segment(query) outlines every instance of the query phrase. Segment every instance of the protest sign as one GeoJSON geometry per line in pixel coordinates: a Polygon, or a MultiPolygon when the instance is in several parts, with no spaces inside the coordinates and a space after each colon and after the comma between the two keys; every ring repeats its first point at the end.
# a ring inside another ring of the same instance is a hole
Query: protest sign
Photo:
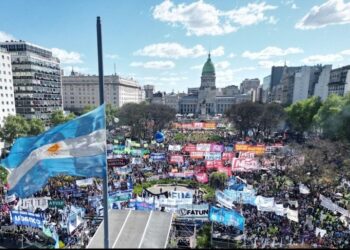
{"type": "Polygon", "coordinates": [[[10,203],[16,200],[16,198],[15,194],[13,194],[9,196],[5,196],[5,203],[10,203]]]}
{"type": "Polygon", "coordinates": [[[240,214],[234,210],[230,210],[225,208],[220,208],[213,206],[211,206],[209,210],[209,220],[223,224],[227,226],[233,226],[243,231],[244,230],[245,218],[240,214]]]}
{"type": "Polygon", "coordinates": [[[221,153],[219,152],[205,152],[205,160],[221,160],[221,153]]]}
{"type": "Polygon", "coordinates": [[[192,144],[188,144],[183,147],[183,151],[188,152],[195,152],[196,150],[196,145],[192,144]]]}
{"type": "Polygon", "coordinates": [[[208,175],[207,173],[203,172],[195,174],[195,176],[196,180],[200,183],[208,183],[209,180],[208,175]]]}
{"type": "Polygon", "coordinates": [[[224,145],[215,144],[211,144],[210,148],[210,152],[224,152],[224,145]]]}
{"type": "Polygon", "coordinates": [[[30,198],[20,199],[19,204],[19,208],[22,209],[26,209],[31,211],[35,211],[38,207],[39,208],[42,210],[44,210],[48,208],[48,201],[51,200],[51,197],[38,197],[36,198],[30,198]]]}
{"type": "Polygon", "coordinates": [[[43,219],[42,215],[32,213],[28,212],[20,211],[11,211],[11,220],[13,224],[23,226],[27,226],[35,228],[42,228],[43,224],[43,219]]]}
{"type": "Polygon", "coordinates": [[[257,170],[259,167],[258,161],[256,159],[244,158],[233,158],[232,161],[232,171],[248,171],[257,170]]]}
{"type": "Polygon", "coordinates": [[[165,161],[166,157],[165,158],[165,153],[151,153],[150,158],[154,161],[165,161]]]}
{"type": "Polygon", "coordinates": [[[177,207],[176,214],[181,218],[189,219],[204,220],[208,220],[209,209],[209,205],[207,204],[203,204],[197,205],[199,204],[195,204],[191,205],[180,205],[177,207]]]}
{"type": "Polygon", "coordinates": [[[203,159],[204,155],[204,152],[190,152],[190,158],[193,159],[203,159]]]}
{"type": "Polygon", "coordinates": [[[215,193],[216,200],[223,206],[228,208],[231,209],[236,206],[233,204],[234,200],[232,199],[224,193],[222,191],[218,190],[215,193]]]}
{"type": "Polygon", "coordinates": [[[204,123],[200,122],[193,122],[192,125],[193,129],[203,129],[204,127],[204,123]]]}
{"type": "Polygon", "coordinates": [[[94,178],[86,178],[88,179],[76,180],[76,185],[80,187],[83,186],[93,185],[94,181],[94,178]]]}
{"type": "Polygon", "coordinates": [[[181,155],[172,155],[170,158],[170,163],[184,163],[184,157],[181,155]]]}
{"type": "Polygon", "coordinates": [[[65,204],[64,200],[49,200],[48,203],[48,207],[51,208],[57,208],[61,209],[63,208],[65,204]]]}
{"type": "Polygon", "coordinates": [[[287,218],[290,220],[297,222],[299,222],[298,215],[298,210],[293,210],[288,207],[287,210],[287,218]]]}
{"type": "Polygon", "coordinates": [[[224,167],[223,162],[220,160],[214,160],[212,161],[205,161],[206,165],[206,169],[217,169],[221,167],[224,167]]]}
{"type": "Polygon", "coordinates": [[[259,194],[256,198],[255,203],[259,211],[270,212],[274,212],[274,204],[275,206],[274,198],[272,197],[264,197],[260,195],[259,194]]]}
{"type": "Polygon", "coordinates": [[[209,152],[210,152],[211,146],[211,144],[207,144],[203,143],[204,144],[197,144],[196,147],[196,151],[209,152]]]}
{"type": "Polygon", "coordinates": [[[232,152],[224,152],[222,155],[222,160],[229,161],[231,161],[234,157],[234,153],[232,152]]]}
{"type": "Polygon", "coordinates": [[[169,151],[181,151],[181,145],[169,145],[168,148],[169,151]]]}

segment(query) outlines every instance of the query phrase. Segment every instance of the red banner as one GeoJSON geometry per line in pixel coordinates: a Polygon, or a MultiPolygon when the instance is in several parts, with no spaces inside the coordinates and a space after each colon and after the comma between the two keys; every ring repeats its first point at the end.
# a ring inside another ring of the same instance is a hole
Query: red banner
{"type": "Polygon", "coordinates": [[[232,171],[249,171],[256,170],[259,168],[259,164],[257,160],[256,159],[246,158],[233,158],[232,163],[232,171]]]}
{"type": "Polygon", "coordinates": [[[218,170],[218,172],[226,173],[229,177],[232,176],[232,171],[230,167],[219,167],[218,170]]]}
{"type": "Polygon", "coordinates": [[[217,169],[221,167],[225,167],[223,166],[223,162],[220,160],[213,160],[211,161],[206,161],[206,166],[207,170],[210,169],[217,169]]]}
{"type": "Polygon", "coordinates": [[[192,144],[187,144],[189,145],[185,145],[183,148],[183,151],[188,152],[195,152],[196,150],[196,145],[192,144]]]}
{"type": "Polygon", "coordinates": [[[200,183],[208,183],[209,179],[207,173],[202,173],[204,172],[195,174],[195,176],[196,180],[200,183]]]}
{"type": "Polygon", "coordinates": [[[183,163],[184,161],[184,157],[181,155],[172,155],[170,158],[170,163],[183,163]]]}
{"type": "Polygon", "coordinates": [[[229,161],[231,161],[233,159],[234,155],[234,153],[232,152],[224,152],[222,155],[222,160],[229,161]]]}
{"type": "Polygon", "coordinates": [[[204,155],[204,152],[190,152],[190,158],[193,159],[203,159],[204,155]]]}

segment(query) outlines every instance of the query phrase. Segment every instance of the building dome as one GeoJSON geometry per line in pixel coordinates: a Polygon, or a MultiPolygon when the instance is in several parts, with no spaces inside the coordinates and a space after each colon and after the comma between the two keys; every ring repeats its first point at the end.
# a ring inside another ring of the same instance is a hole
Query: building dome
{"type": "Polygon", "coordinates": [[[215,68],[212,62],[210,56],[210,52],[208,55],[208,58],[206,62],[203,67],[202,71],[202,75],[210,75],[214,74],[215,76],[215,68]]]}

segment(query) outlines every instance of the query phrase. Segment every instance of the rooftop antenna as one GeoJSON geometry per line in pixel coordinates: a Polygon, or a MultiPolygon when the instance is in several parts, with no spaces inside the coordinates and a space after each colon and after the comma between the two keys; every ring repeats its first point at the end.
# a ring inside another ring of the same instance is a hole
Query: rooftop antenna
{"type": "Polygon", "coordinates": [[[116,64],[114,62],[114,73],[116,76],[116,64]]]}
{"type": "Polygon", "coordinates": [[[284,58],[284,67],[287,67],[286,62],[286,58],[284,58]]]}

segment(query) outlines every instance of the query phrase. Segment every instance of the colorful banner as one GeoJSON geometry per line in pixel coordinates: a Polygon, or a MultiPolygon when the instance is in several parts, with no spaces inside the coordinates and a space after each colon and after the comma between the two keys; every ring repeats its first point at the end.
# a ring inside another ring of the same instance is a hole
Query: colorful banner
{"type": "Polygon", "coordinates": [[[128,174],[132,172],[132,168],[128,166],[123,166],[125,167],[114,168],[114,172],[119,175],[124,175],[128,174]]]}
{"type": "Polygon", "coordinates": [[[264,145],[256,145],[256,146],[245,144],[235,144],[235,151],[249,152],[253,153],[257,155],[262,155],[264,154],[266,150],[266,146],[264,145]]]}
{"type": "Polygon", "coordinates": [[[255,192],[256,191],[245,188],[244,187],[243,191],[239,191],[230,189],[226,189],[224,190],[224,194],[233,200],[233,202],[237,203],[248,204],[255,206],[256,206],[255,202],[256,198],[255,192]]]}
{"type": "Polygon", "coordinates": [[[143,162],[142,158],[137,158],[133,157],[131,160],[131,164],[136,165],[142,164],[143,162]]]}
{"type": "Polygon", "coordinates": [[[239,154],[238,158],[248,158],[253,159],[255,158],[255,154],[251,152],[239,152],[239,154]]]}
{"type": "Polygon", "coordinates": [[[208,122],[204,123],[204,129],[216,129],[216,123],[214,122],[208,122]]]}
{"type": "Polygon", "coordinates": [[[208,175],[207,173],[201,172],[203,173],[199,173],[195,174],[195,177],[198,182],[201,183],[205,184],[208,183],[209,180],[208,175]]]}
{"type": "Polygon", "coordinates": [[[224,149],[225,152],[232,152],[233,150],[233,146],[225,146],[224,149]]]}
{"type": "Polygon", "coordinates": [[[223,192],[219,190],[218,189],[215,193],[215,195],[217,202],[218,202],[223,206],[228,208],[231,209],[234,207],[235,207],[234,202],[234,200],[228,196],[223,192]]]}
{"type": "Polygon", "coordinates": [[[204,152],[190,152],[190,158],[193,159],[203,159],[204,157],[204,152]]]}
{"type": "Polygon", "coordinates": [[[41,215],[28,212],[20,211],[11,211],[11,220],[13,224],[23,226],[27,226],[35,228],[40,228],[40,230],[43,226],[43,222],[44,218],[41,215]]]}
{"type": "Polygon", "coordinates": [[[61,209],[64,208],[65,204],[65,201],[63,200],[49,200],[48,203],[48,207],[51,208],[57,208],[61,209]]]}
{"type": "Polygon", "coordinates": [[[211,146],[211,144],[197,144],[196,147],[196,151],[209,152],[210,152],[211,146]]]}
{"type": "Polygon", "coordinates": [[[209,210],[209,205],[207,204],[202,204],[196,205],[198,204],[195,204],[191,205],[180,205],[177,207],[176,214],[181,218],[189,219],[204,220],[208,220],[209,210]]]}
{"type": "Polygon", "coordinates": [[[222,160],[227,161],[231,161],[234,157],[234,153],[232,152],[223,152],[222,156],[222,160]]]}
{"type": "Polygon", "coordinates": [[[30,198],[20,199],[19,204],[19,208],[22,209],[26,209],[31,211],[35,211],[38,207],[39,208],[42,210],[44,210],[48,208],[49,207],[48,202],[50,199],[51,201],[51,197],[39,197],[37,198],[30,198]]]}
{"type": "Polygon", "coordinates": [[[5,203],[10,203],[16,200],[16,198],[15,194],[14,194],[7,196],[6,194],[5,199],[5,203]]]}
{"type": "Polygon", "coordinates": [[[188,144],[183,147],[183,151],[188,152],[195,152],[196,150],[196,145],[192,144],[188,144]]]}
{"type": "Polygon", "coordinates": [[[204,123],[200,122],[193,122],[192,125],[193,129],[203,129],[204,127],[204,123]]]}
{"type": "Polygon", "coordinates": [[[94,181],[94,178],[86,178],[88,179],[76,180],[76,185],[80,187],[83,186],[93,185],[94,181]]]}
{"type": "Polygon", "coordinates": [[[170,159],[170,163],[184,163],[184,157],[181,155],[171,155],[170,159]]]}
{"type": "Polygon", "coordinates": [[[231,175],[232,177],[232,171],[231,167],[227,167],[221,166],[223,167],[218,167],[218,172],[225,173],[226,175],[230,177],[231,175]]]}
{"type": "Polygon", "coordinates": [[[221,160],[221,152],[205,152],[205,160],[221,160]]]}
{"type": "Polygon", "coordinates": [[[169,151],[181,151],[181,145],[169,145],[168,148],[169,151]]]}
{"type": "Polygon", "coordinates": [[[164,161],[166,160],[165,153],[151,153],[150,158],[154,161],[164,161]]]}
{"type": "Polygon", "coordinates": [[[209,210],[209,217],[210,221],[218,222],[227,226],[233,226],[240,229],[242,231],[244,230],[245,218],[240,214],[234,210],[230,210],[225,208],[220,208],[213,206],[211,206],[209,210]]]}
{"type": "Polygon", "coordinates": [[[194,176],[194,172],[192,171],[186,171],[177,173],[170,172],[168,175],[169,177],[180,178],[192,178],[194,176]]]}
{"type": "Polygon", "coordinates": [[[273,197],[264,197],[259,195],[259,196],[256,197],[255,203],[259,211],[268,212],[274,212],[275,210],[275,202],[273,197]]]}
{"type": "Polygon", "coordinates": [[[129,163],[129,159],[122,157],[119,158],[107,159],[108,167],[118,167],[127,165],[129,163]]]}
{"type": "Polygon", "coordinates": [[[211,144],[210,149],[211,152],[224,152],[224,145],[215,144],[211,144]]]}
{"type": "Polygon", "coordinates": [[[212,161],[205,161],[206,165],[206,169],[208,170],[209,169],[218,169],[220,167],[224,167],[223,162],[220,160],[214,160],[212,161]]]}
{"type": "Polygon", "coordinates": [[[256,159],[246,158],[233,158],[232,161],[232,171],[248,171],[257,170],[259,167],[258,161],[256,159]]]}

